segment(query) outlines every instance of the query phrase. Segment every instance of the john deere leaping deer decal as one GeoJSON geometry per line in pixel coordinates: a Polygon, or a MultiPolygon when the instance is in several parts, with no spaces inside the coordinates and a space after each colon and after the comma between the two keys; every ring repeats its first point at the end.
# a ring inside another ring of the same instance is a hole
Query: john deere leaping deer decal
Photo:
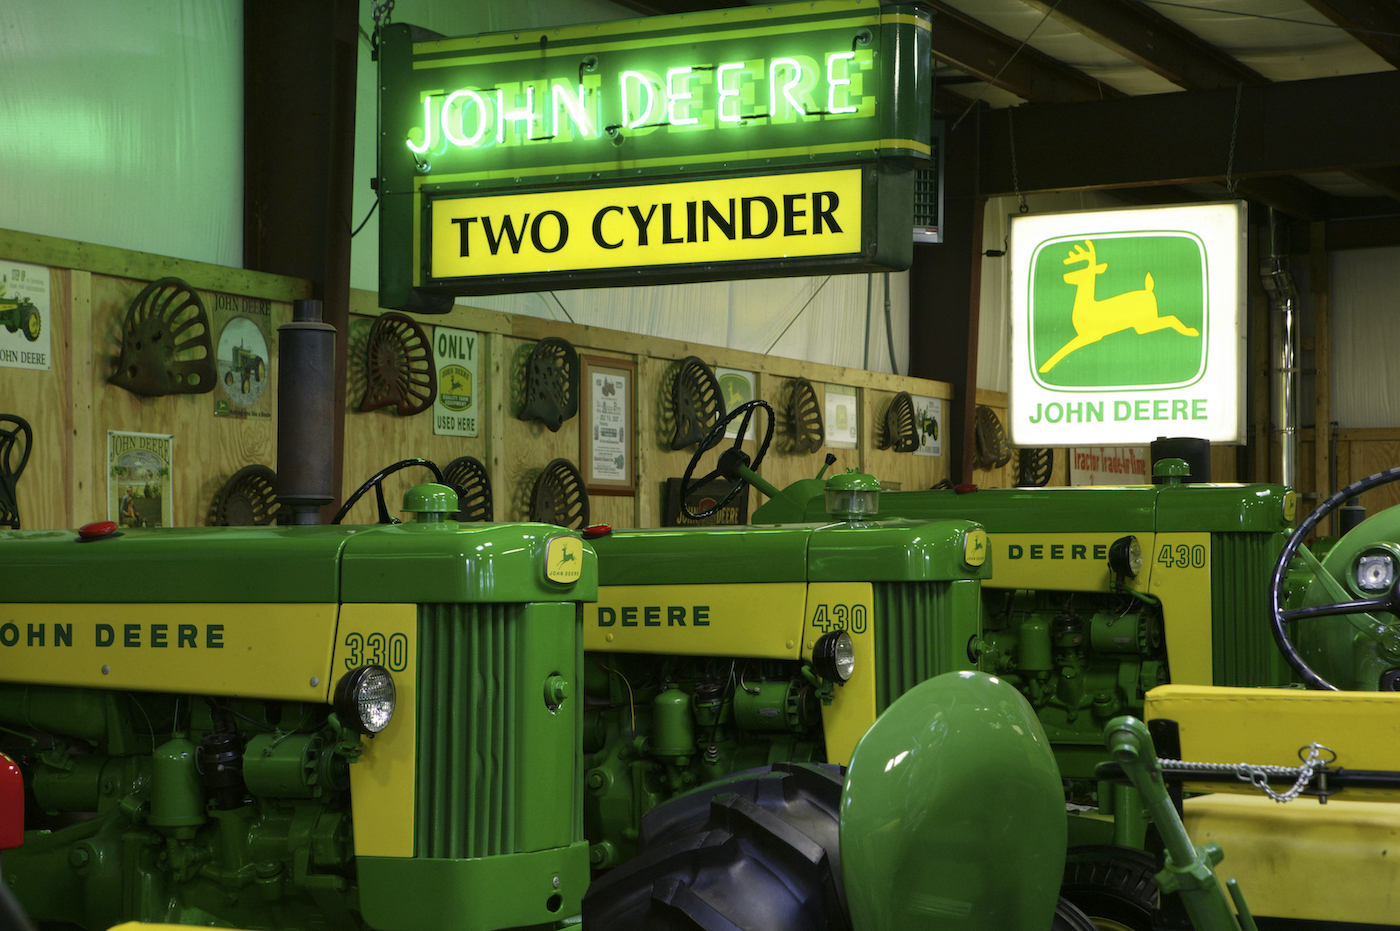
{"type": "Polygon", "coordinates": [[[1144,272],[1144,288],[1101,299],[1095,297],[1095,284],[1097,277],[1108,269],[1108,263],[1097,263],[1094,242],[1085,239],[1084,245],[1074,244],[1063,264],[1070,265],[1085,262],[1085,267],[1064,273],[1063,281],[1077,288],[1071,318],[1076,335],[1066,343],[1038,368],[1040,373],[1047,373],[1068,355],[1105,337],[1131,328],[1140,335],[1170,328],[1187,337],[1200,338],[1199,329],[1185,325],[1176,315],[1161,316],[1150,270],[1144,272]]]}

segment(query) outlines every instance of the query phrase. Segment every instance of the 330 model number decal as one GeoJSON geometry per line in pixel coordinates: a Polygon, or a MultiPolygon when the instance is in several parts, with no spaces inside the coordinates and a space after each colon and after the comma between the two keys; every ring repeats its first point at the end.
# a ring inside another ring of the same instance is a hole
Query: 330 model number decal
{"type": "Polygon", "coordinates": [[[350,654],[345,658],[346,669],[352,669],[371,664],[380,665],[394,672],[401,672],[407,668],[408,658],[408,637],[403,633],[395,633],[387,637],[383,633],[373,632],[366,634],[352,632],[345,635],[344,644],[350,654]]]}

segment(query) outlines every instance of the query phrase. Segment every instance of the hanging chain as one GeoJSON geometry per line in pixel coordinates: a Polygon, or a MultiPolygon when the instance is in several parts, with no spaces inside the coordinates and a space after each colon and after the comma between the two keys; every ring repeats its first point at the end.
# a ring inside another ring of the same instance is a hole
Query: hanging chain
{"type": "Polygon", "coordinates": [[[1235,104],[1229,153],[1227,162],[1226,181],[1227,192],[1232,196],[1234,196],[1238,182],[1232,178],[1233,161],[1235,154],[1240,107],[1243,85],[1241,81],[1237,86],[1237,92],[1235,104]]]}
{"type": "Polygon", "coordinates": [[[1014,108],[1008,108],[1008,128],[1013,176],[1013,187],[1016,195],[1019,200],[1019,213],[1025,215],[1028,211],[1028,206],[1025,197],[1020,193],[1013,123],[1012,119],[1014,108]]]}
{"type": "Polygon", "coordinates": [[[1188,762],[1160,758],[1159,763],[1164,771],[1202,770],[1214,772],[1233,772],[1240,781],[1248,782],[1261,790],[1277,803],[1285,803],[1296,799],[1319,772],[1336,759],[1336,753],[1323,744],[1315,742],[1299,749],[1299,755],[1303,765],[1295,767],[1242,763],[1234,764],[1188,762]],[[1295,776],[1295,782],[1291,788],[1281,793],[1274,791],[1268,784],[1269,776],[1295,776]],[[1323,752],[1331,755],[1324,759],[1323,752]]]}
{"type": "Polygon", "coordinates": [[[382,29],[390,24],[396,0],[371,0],[371,15],[374,27],[371,39],[372,48],[377,54],[382,29]]]}

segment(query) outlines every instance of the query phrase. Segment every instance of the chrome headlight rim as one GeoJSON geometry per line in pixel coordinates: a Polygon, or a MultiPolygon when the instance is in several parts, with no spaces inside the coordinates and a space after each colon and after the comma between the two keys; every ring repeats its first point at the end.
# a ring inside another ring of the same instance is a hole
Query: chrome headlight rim
{"type": "Polygon", "coordinates": [[[1109,552],[1109,564],[1112,571],[1116,574],[1128,579],[1136,579],[1142,568],[1143,553],[1140,541],[1135,535],[1130,534],[1119,538],[1110,545],[1109,552]]]}
{"type": "Polygon", "coordinates": [[[342,676],[336,685],[332,705],[342,725],[353,732],[372,736],[382,732],[392,720],[396,709],[396,687],[391,672],[380,664],[367,664],[351,670],[342,676]],[[377,696],[370,690],[379,690],[377,696]]]}
{"type": "Polygon", "coordinates": [[[814,645],[812,653],[812,667],[817,674],[827,680],[843,684],[849,680],[855,671],[855,656],[854,641],[845,629],[827,633],[820,637],[814,645]]]}

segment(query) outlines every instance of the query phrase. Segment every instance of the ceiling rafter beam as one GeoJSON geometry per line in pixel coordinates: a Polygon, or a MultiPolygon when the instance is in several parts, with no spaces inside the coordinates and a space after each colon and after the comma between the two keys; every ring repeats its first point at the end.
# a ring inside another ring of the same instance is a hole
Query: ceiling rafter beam
{"type": "Polygon", "coordinates": [[[1059,21],[1169,81],[1188,90],[1201,90],[1247,84],[1265,84],[1268,79],[1193,33],[1143,3],[1120,0],[1044,0],[1022,0],[1029,5],[1046,12],[1059,21]]]}
{"type": "Polygon", "coordinates": [[[980,79],[1031,102],[1059,103],[1125,97],[1122,92],[1027,45],[1023,47],[1021,41],[992,29],[937,0],[921,0],[920,6],[932,13],[932,55],[935,61],[950,63],[980,79]]]}
{"type": "Polygon", "coordinates": [[[1346,30],[1358,41],[1364,44],[1394,67],[1400,68],[1400,5],[1394,0],[1306,0],[1312,7],[1346,30]]]}
{"type": "MultiPolygon", "coordinates": [[[[987,114],[981,122],[981,192],[985,197],[1012,193],[1011,159],[1006,119],[1014,118],[1021,191],[1071,190],[1223,180],[1229,155],[1236,96],[1234,88],[1141,96],[1128,99],[1026,106],[987,114]]],[[[1400,72],[1392,71],[1243,87],[1232,176],[1239,179],[1400,165],[1400,72]]]]}

